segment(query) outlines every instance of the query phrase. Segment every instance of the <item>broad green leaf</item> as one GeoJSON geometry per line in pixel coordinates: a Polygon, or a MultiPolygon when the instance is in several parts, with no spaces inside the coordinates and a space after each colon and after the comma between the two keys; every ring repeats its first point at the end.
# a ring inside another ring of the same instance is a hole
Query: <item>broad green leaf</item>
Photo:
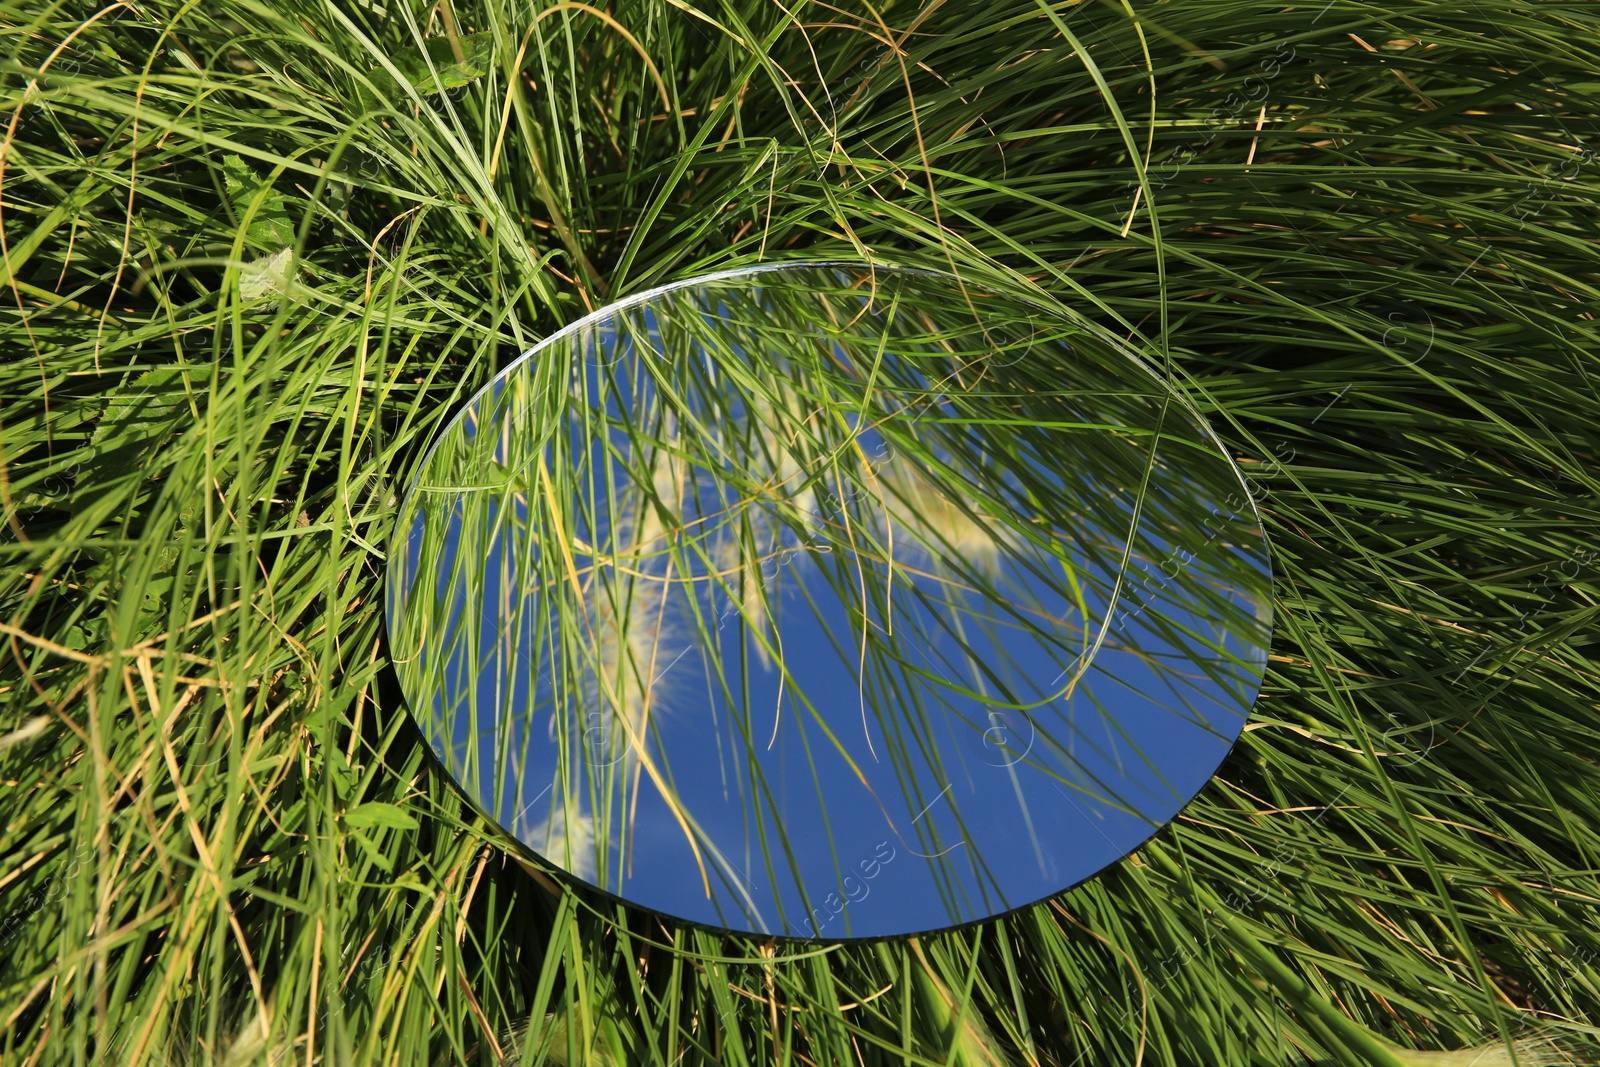
{"type": "Polygon", "coordinates": [[[204,389],[202,382],[210,369],[197,370],[194,365],[159,367],[143,372],[110,396],[90,439],[91,455],[78,475],[73,497],[75,503],[126,477],[138,473],[144,458],[177,428],[183,412],[188,411],[191,389],[204,389]]]}
{"type": "Polygon", "coordinates": [[[382,827],[394,829],[408,830],[417,828],[418,822],[397,805],[383,802],[369,802],[350,809],[344,815],[344,820],[350,827],[363,828],[382,827]]]}
{"type": "Polygon", "coordinates": [[[249,301],[276,294],[286,294],[292,291],[295,274],[293,248],[286,246],[273,255],[260,257],[243,267],[240,274],[240,298],[249,301]]]}
{"type": "Polygon", "coordinates": [[[225,184],[236,215],[242,220],[259,195],[260,201],[246,231],[246,241],[254,247],[275,250],[295,242],[295,224],[290,220],[285,195],[268,186],[239,155],[227,155],[223,162],[225,184]]]}
{"type": "MultiPolygon", "coordinates": [[[[392,61],[412,89],[425,96],[466,85],[486,75],[492,68],[494,53],[494,35],[488,32],[455,37],[463,58],[458,61],[449,36],[427,38],[422,47],[412,46],[394,55],[392,61]]],[[[378,65],[370,72],[370,77],[379,94],[393,103],[403,95],[394,79],[384,67],[378,65]]]]}

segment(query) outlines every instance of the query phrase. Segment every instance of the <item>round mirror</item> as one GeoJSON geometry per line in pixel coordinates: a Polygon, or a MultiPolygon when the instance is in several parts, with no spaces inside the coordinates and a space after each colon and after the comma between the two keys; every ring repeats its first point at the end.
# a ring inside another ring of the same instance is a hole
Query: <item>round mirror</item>
{"type": "Polygon", "coordinates": [[[517,843],[589,885],[669,917],[748,934],[829,940],[920,933],[989,918],[1059,893],[1117,861],[1151,836],[1203,788],[1242,730],[1265,670],[1271,627],[1271,568],[1262,529],[1239,471],[1191,406],[1101,329],[1028,301],[938,273],[832,263],[763,267],[700,277],[628,298],[555,333],[497,375],[440,435],[403,500],[389,560],[387,619],[395,665],[411,712],[454,782],[517,843]]]}

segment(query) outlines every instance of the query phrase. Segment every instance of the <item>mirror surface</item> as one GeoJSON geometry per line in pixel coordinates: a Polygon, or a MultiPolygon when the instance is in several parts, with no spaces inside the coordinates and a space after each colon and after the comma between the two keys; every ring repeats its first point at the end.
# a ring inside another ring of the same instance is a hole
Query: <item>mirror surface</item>
{"type": "Polygon", "coordinates": [[[1204,787],[1241,732],[1262,680],[1271,632],[1271,575],[1264,535],[1238,470],[1192,408],[1094,325],[936,273],[832,264],[759,268],[694,279],[612,305],[548,339],[498,375],[441,434],[401,504],[386,592],[391,649],[409,709],[454,782],[517,842],[585,883],[665,915],[735,932],[824,940],[914,934],[985,919],[1054,895],[1105,868],[1147,840],[1204,787]]]}

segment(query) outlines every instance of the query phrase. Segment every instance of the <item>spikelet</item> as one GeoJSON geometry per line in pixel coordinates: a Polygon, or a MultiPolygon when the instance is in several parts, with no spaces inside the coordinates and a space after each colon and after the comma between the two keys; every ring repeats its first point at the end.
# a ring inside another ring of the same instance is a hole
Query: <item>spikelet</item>
{"type": "MultiPolygon", "coordinates": [[[[898,455],[879,469],[880,493],[887,522],[893,524],[893,550],[897,557],[915,556],[934,561],[958,558],[991,577],[999,573],[1003,550],[1014,541],[1014,535],[996,519],[979,520],[955,502],[948,490],[935,485],[926,475],[898,455]]],[[[983,515],[982,508],[968,503],[969,510],[983,515]]]]}
{"type": "Polygon", "coordinates": [[[596,871],[593,818],[580,810],[571,814],[563,807],[557,806],[546,819],[530,829],[523,840],[551,862],[579,878],[593,882],[596,871]]]}

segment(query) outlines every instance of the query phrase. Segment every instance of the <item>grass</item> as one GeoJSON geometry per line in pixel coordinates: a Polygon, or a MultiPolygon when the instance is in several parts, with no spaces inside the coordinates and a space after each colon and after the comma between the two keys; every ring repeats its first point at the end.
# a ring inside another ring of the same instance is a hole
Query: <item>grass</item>
{"type": "Polygon", "coordinates": [[[0,694],[0,1062],[216,1063],[1216,1064],[1593,1062],[1600,995],[1597,684],[1596,209],[1600,19],[1590,3],[1133,2],[801,6],[625,0],[610,5],[148,3],[3,5],[0,178],[6,301],[0,417],[0,694]],[[586,309],[668,279],[756,262],[842,255],[998,278],[1085,313],[1143,353],[1210,417],[1256,484],[1279,574],[1274,659],[1253,720],[1212,786],[1159,838],[1101,877],[1046,904],[960,933],[902,942],[804,949],[683,929],[570,889],[511,859],[435,774],[401,704],[381,637],[384,559],[399,492],[442,422],[502,365],[586,309]]]}

